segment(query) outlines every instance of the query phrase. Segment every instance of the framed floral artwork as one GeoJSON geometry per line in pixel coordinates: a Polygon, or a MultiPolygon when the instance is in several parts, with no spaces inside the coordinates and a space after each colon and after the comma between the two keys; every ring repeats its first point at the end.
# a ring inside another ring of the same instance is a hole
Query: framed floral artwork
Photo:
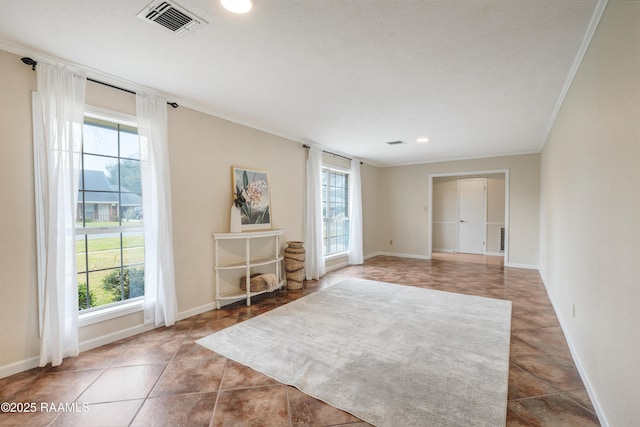
{"type": "Polygon", "coordinates": [[[232,168],[232,177],[234,201],[234,205],[240,210],[241,216],[241,227],[242,231],[251,231],[268,229],[272,228],[271,217],[270,194],[269,174],[267,171],[251,169],[234,166],[232,168]]]}

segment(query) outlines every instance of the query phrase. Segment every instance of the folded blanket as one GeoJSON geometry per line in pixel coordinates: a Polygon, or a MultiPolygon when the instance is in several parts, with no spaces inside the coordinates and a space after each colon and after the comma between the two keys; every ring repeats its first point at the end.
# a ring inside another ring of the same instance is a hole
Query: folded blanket
{"type": "MultiPolygon", "coordinates": [[[[272,290],[276,287],[277,283],[277,279],[275,273],[267,273],[263,274],[255,274],[251,276],[250,281],[250,292],[257,292],[267,290],[272,290]]],[[[240,287],[242,290],[246,290],[246,275],[240,279],[240,287]]]]}

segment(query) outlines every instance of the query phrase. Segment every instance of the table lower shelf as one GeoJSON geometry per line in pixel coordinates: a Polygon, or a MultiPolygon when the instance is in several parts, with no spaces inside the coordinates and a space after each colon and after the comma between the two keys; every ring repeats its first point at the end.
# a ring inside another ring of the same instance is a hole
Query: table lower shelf
{"type": "Polygon", "coordinates": [[[259,291],[250,291],[248,292],[239,288],[232,292],[217,296],[216,301],[217,308],[220,308],[220,301],[227,300],[240,300],[246,298],[247,302],[247,306],[250,306],[250,299],[255,296],[274,291],[281,288],[284,284],[286,280],[279,280],[277,284],[267,289],[259,291]]]}

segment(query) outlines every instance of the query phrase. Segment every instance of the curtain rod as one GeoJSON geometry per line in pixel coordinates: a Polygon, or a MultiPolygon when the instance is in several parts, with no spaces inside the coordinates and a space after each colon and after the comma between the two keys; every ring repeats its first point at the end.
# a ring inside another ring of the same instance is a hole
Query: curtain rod
{"type": "MultiPolygon", "coordinates": [[[[328,154],[342,158],[348,160],[352,161],[353,159],[342,155],[324,150],[322,150],[322,152],[328,154]]],[[[308,148],[312,148],[309,145],[303,144],[303,148],[310,149],[308,148]]],[[[361,166],[363,163],[361,160],[360,162],[361,166]]]]}
{"type": "MultiPolygon", "coordinates": [[[[96,80],[91,78],[87,78],[87,80],[102,85],[119,90],[132,94],[136,95],[136,92],[128,89],[123,88],[104,82],[96,80]]],[[[31,66],[34,71],[37,64],[37,62],[31,58],[27,57],[20,58],[24,64],[31,66]]],[[[178,108],[179,105],[175,102],[167,102],[168,105],[174,108],[178,108]]]]}

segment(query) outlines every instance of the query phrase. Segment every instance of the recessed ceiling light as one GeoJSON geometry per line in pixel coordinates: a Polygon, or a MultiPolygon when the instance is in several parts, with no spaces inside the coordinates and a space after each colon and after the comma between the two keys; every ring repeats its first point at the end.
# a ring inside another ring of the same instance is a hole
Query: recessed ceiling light
{"type": "Polygon", "coordinates": [[[429,138],[425,137],[422,137],[417,139],[417,143],[422,144],[429,142],[429,138]]]}
{"type": "Polygon", "coordinates": [[[252,9],[252,4],[251,0],[220,0],[223,7],[231,12],[238,14],[243,14],[248,12],[252,9]]]}

